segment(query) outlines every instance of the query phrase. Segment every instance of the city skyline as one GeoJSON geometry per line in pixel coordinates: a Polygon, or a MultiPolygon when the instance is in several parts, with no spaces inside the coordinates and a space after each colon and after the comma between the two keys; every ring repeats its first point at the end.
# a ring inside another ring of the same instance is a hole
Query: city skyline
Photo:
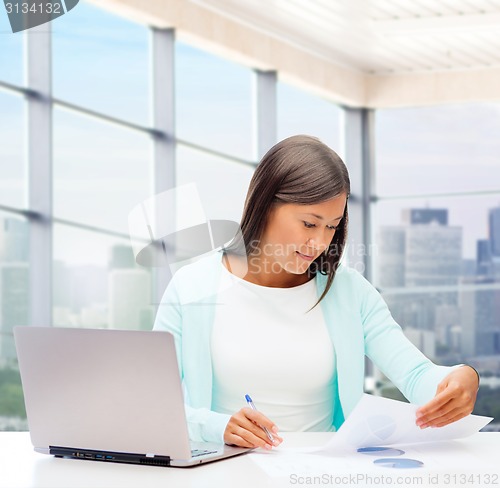
{"type": "MultiPolygon", "coordinates": [[[[482,358],[500,354],[500,265],[500,255],[496,256],[493,251],[500,226],[500,207],[488,209],[489,239],[477,239],[477,252],[474,270],[465,270],[462,249],[462,228],[449,225],[448,208],[412,208],[402,211],[400,224],[395,226],[384,226],[379,229],[380,254],[378,264],[378,283],[394,317],[408,333],[408,337],[430,357],[453,364],[457,361],[476,361],[477,366],[484,365],[482,358]],[[407,289],[403,294],[397,292],[407,289]]],[[[500,358],[494,367],[500,373],[500,358]]]]}

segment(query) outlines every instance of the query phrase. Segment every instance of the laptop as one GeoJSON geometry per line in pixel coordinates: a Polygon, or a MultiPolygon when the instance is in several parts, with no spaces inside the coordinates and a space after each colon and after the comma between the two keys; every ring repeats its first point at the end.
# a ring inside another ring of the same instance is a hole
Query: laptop
{"type": "Polygon", "coordinates": [[[253,449],[218,444],[190,442],[184,407],[184,401],[173,335],[167,332],[45,327],[14,327],[14,334],[32,444],[37,452],[75,459],[160,466],[189,467],[246,453],[253,449]]]}

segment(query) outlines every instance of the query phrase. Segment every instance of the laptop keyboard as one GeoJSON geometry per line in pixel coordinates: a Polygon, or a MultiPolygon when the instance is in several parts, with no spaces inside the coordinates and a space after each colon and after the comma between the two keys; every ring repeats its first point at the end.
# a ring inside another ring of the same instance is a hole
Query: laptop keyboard
{"type": "Polygon", "coordinates": [[[191,451],[191,455],[192,457],[196,457],[208,454],[216,453],[218,451],[216,450],[210,450],[196,449],[192,449],[191,451]]]}

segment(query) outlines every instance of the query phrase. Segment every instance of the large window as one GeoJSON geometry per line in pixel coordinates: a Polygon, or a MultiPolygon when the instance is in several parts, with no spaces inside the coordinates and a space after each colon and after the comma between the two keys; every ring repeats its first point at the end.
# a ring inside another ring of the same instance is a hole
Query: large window
{"type": "MultiPolygon", "coordinates": [[[[15,325],[44,325],[138,329],[151,329],[154,317],[151,269],[138,267],[128,235],[128,215],[134,206],[151,196],[154,186],[152,140],[152,132],[149,128],[150,108],[149,29],[83,3],[62,19],[52,23],[52,72],[38,73],[38,78],[52,79],[53,97],[37,97],[38,109],[42,103],[51,111],[52,133],[52,183],[45,187],[43,181],[32,180],[28,186],[30,171],[41,172],[34,165],[44,163],[39,159],[31,161],[27,153],[38,156],[39,132],[27,132],[30,97],[23,84],[23,65],[30,65],[29,50],[22,50],[23,34],[11,34],[4,15],[0,18],[0,135],[0,430],[21,430],[27,428],[12,329],[15,325]],[[37,228],[46,227],[37,237],[52,245],[52,271],[47,280],[30,286],[31,270],[50,258],[48,254],[29,253],[30,219],[35,219],[37,228]],[[52,315],[38,316],[33,324],[31,293],[43,293],[52,281],[52,315]],[[53,203],[53,213],[38,215],[39,207],[31,208],[31,197],[36,205],[48,195],[53,203]]],[[[45,30],[39,36],[49,36],[45,30]]]]}
{"type": "Polygon", "coordinates": [[[52,80],[52,97],[37,99],[50,109],[52,127],[52,180],[49,188],[37,180],[28,188],[29,172],[35,169],[27,154],[36,154],[39,137],[27,131],[29,94],[23,86],[23,64],[30,65],[29,51],[22,49],[23,35],[8,35],[8,25],[1,26],[5,34],[0,38],[0,207],[4,209],[0,216],[0,429],[27,429],[12,330],[12,326],[20,324],[151,330],[153,324],[158,294],[155,271],[137,264],[128,234],[128,216],[133,208],[153,195],[153,188],[195,183],[207,218],[239,221],[248,184],[254,169],[253,86],[254,74],[251,70],[183,44],[175,43],[176,66],[162,66],[162,72],[175,70],[177,137],[159,132],[153,125],[151,106],[164,118],[174,115],[174,106],[157,106],[151,98],[151,78],[156,66],[150,66],[153,37],[148,27],[131,22],[84,2],[63,18],[51,24],[51,71],[40,75],[52,80]],[[50,281],[29,286],[32,264],[28,250],[30,239],[30,218],[37,218],[37,226],[47,226],[42,238],[52,242],[52,317],[38,317],[37,324],[30,324],[30,290],[44,290],[50,281]],[[30,195],[48,195],[52,198],[52,214],[40,217],[30,209],[30,195]],[[162,160],[153,149],[158,140],[172,140],[176,147],[174,158],[162,160]],[[167,167],[174,180],[155,182],[158,167],[167,167]],[[214,198],[212,184],[219,188],[218,198],[214,198]]]}
{"type": "Polygon", "coordinates": [[[27,203],[27,179],[25,159],[25,104],[21,96],[7,91],[0,91],[0,205],[5,205],[13,207],[25,207],[27,203]]]}
{"type": "Polygon", "coordinates": [[[68,16],[68,21],[55,23],[53,31],[53,81],[55,98],[73,105],[71,109],[55,106],[53,110],[53,211],[56,224],[53,228],[53,326],[98,327],[128,329],[151,329],[154,318],[151,269],[137,266],[128,235],[128,216],[133,207],[151,196],[154,182],[152,138],[147,128],[150,122],[149,28],[128,21],[84,3],[68,16]],[[113,122],[95,115],[91,117],[79,108],[114,117],[113,122]]]}
{"type": "Polygon", "coordinates": [[[176,101],[176,130],[178,138],[219,152],[247,160],[255,159],[254,153],[252,93],[253,74],[251,70],[181,43],[177,43],[175,69],[176,101]]]}
{"type": "Polygon", "coordinates": [[[341,111],[338,106],[321,98],[307,93],[280,81],[277,85],[277,100],[278,140],[297,134],[304,134],[317,137],[323,142],[337,152],[340,152],[340,117],[341,111]]]}
{"type": "MultiPolygon", "coordinates": [[[[395,318],[403,327],[427,331],[433,335],[432,357],[442,362],[453,363],[469,360],[472,355],[470,350],[455,347],[461,343],[461,328],[470,327],[465,318],[471,311],[471,290],[487,288],[494,291],[493,270],[487,254],[481,259],[477,251],[488,241],[489,229],[489,211],[498,206],[498,197],[478,195],[473,197],[453,196],[395,200],[381,200],[375,207],[376,236],[375,261],[377,265],[376,284],[381,288],[395,318]],[[450,347],[452,341],[456,346],[450,347]]],[[[490,310],[491,319],[498,321],[500,317],[494,311],[490,310]]],[[[478,315],[477,323],[482,322],[478,315]]]]}
{"type": "Polygon", "coordinates": [[[16,353],[13,335],[13,326],[28,325],[29,319],[29,223],[24,219],[9,213],[0,212],[0,430],[23,430],[27,428],[21,384],[17,367],[16,353]]]}
{"type": "Polygon", "coordinates": [[[149,135],[114,125],[65,110],[55,109],[53,118],[54,136],[54,214],[56,218],[73,221],[110,231],[120,232],[126,234],[128,230],[128,212],[137,204],[151,195],[153,177],[151,141],[149,135]]]}
{"type": "MultiPolygon", "coordinates": [[[[495,136],[500,132],[500,104],[468,104],[463,105],[406,109],[380,110],[376,112],[376,191],[374,208],[375,282],[382,292],[395,318],[403,327],[406,333],[427,355],[443,364],[470,363],[486,375],[500,376],[500,191],[499,139],[495,136]]],[[[490,415],[487,405],[493,396],[500,405],[500,390],[496,389],[477,403],[476,412],[490,415]]]]}
{"type": "Polygon", "coordinates": [[[377,110],[376,115],[376,123],[377,195],[381,197],[443,193],[500,191],[500,166],[498,156],[500,152],[500,104],[467,104],[443,107],[430,107],[414,109],[377,110]]]}
{"type": "Polygon", "coordinates": [[[146,27],[130,22],[83,2],[62,19],[52,22],[53,72],[53,89],[54,97],[98,112],[146,126],[149,122],[149,36],[149,32],[146,27]]]}
{"type": "Polygon", "coordinates": [[[154,316],[151,294],[151,274],[149,269],[143,268],[136,264],[130,241],[124,238],[118,238],[63,225],[55,225],[54,230],[54,256],[53,269],[54,279],[53,322],[55,326],[130,329],[140,329],[151,330],[154,316]]]}
{"type": "Polygon", "coordinates": [[[253,173],[253,168],[248,165],[237,163],[179,145],[178,144],[177,157],[178,166],[177,179],[178,184],[195,183],[205,215],[207,219],[226,219],[240,222],[244,202],[249,183],[253,173]],[[218,189],[214,195],[214,188],[218,189]]]}
{"type": "Polygon", "coordinates": [[[16,85],[21,85],[23,81],[23,58],[22,54],[23,48],[23,35],[22,31],[13,35],[6,12],[1,12],[0,19],[0,82],[5,82],[16,85]]]}
{"type": "Polygon", "coordinates": [[[3,11],[0,17],[0,87],[0,209],[0,247],[0,430],[26,430],[27,426],[22,389],[18,369],[13,333],[13,326],[28,324],[30,311],[29,238],[30,223],[22,215],[22,210],[27,207],[26,134],[25,103],[19,91],[23,84],[23,33],[12,34],[7,16],[3,11]]]}

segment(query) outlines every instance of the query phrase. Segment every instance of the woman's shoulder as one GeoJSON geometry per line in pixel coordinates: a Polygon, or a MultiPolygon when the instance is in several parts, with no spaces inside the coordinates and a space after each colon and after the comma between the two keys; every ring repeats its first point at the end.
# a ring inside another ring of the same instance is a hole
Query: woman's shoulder
{"type": "Polygon", "coordinates": [[[221,267],[221,254],[217,252],[200,258],[193,262],[184,265],[175,272],[171,281],[171,285],[176,291],[177,297],[181,303],[186,303],[199,302],[207,299],[213,296],[216,291],[218,279],[221,267]]]}

